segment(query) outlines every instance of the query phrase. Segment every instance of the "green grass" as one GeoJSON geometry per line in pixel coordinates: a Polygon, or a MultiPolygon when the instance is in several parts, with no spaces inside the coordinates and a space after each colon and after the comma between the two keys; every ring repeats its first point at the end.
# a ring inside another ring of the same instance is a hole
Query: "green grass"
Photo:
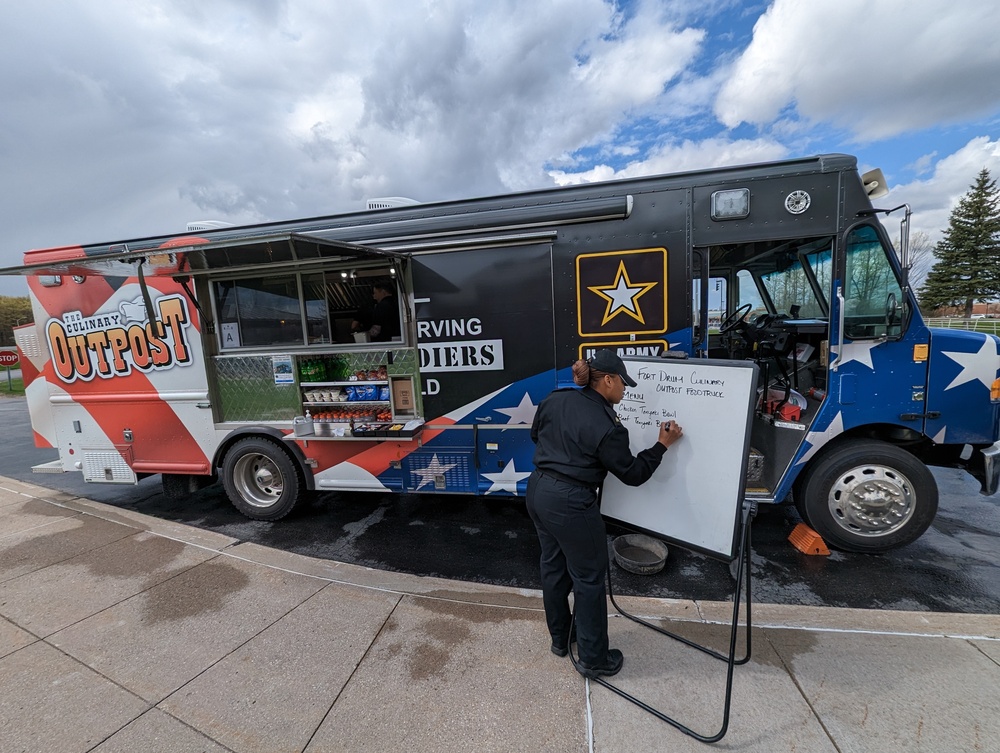
{"type": "Polygon", "coordinates": [[[1000,323],[996,320],[988,320],[985,319],[981,320],[975,320],[974,327],[975,331],[984,332],[991,334],[1000,334],[1000,323]]]}
{"type": "Polygon", "coordinates": [[[12,395],[23,396],[25,393],[24,385],[21,378],[11,378],[8,385],[8,375],[4,372],[0,370],[0,395],[12,395]]]}

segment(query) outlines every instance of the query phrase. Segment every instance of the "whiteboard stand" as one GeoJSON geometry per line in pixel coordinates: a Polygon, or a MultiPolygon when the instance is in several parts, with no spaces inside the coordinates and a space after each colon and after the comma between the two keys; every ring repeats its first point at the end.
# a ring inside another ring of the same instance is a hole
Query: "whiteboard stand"
{"type": "MultiPolygon", "coordinates": [[[[613,605],[622,616],[664,635],[679,641],[708,655],[726,662],[727,670],[722,723],[720,730],[712,735],[702,735],[600,677],[591,679],[632,703],[691,737],[705,743],[714,743],[722,739],[728,731],[734,670],[735,666],[747,663],[751,657],[751,569],[750,564],[751,542],[751,523],[757,512],[757,502],[745,499],[742,508],[742,520],[736,560],[738,564],[736,572],[732,619],[728,654],[724,654],[655,625],[627,612],[615,601],[612,585],[610,566],[608,570],[608,593],[613,605]],[[744,578],[746,583],[746,620],[744,657],[737,659],[736,652],[740,607],[744,578]]],[[[570,658],[579,672],[579,659],[574,655],[570,644],[570,658]]]]}

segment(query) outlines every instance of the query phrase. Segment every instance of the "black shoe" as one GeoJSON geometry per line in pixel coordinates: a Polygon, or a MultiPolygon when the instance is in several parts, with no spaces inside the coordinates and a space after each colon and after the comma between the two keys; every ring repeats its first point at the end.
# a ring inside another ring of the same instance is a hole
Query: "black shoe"
{"type": "Polygon", "coordinates": [[[559,657],[567,657],[569,645],[576,641],[575,626],[570,633],[568,640],[561,641],[553,640],[550,649],[552,653],[559,657]]]}
{"type": "Polygon", "coordinates": [[[600,676],[612,676],[618,673],[623,667],[624,659],[622,652],[616,649],[610,649],[604,662],[600,664],[592,665],[582,661],[578,661],[577,669],[582,675],[591,679],[595,679],[600,676]]]}

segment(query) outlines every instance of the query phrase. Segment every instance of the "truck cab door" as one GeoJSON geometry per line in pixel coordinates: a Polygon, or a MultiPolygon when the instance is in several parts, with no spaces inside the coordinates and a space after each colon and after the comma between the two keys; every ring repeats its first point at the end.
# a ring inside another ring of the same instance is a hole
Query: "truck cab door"
{"type": "Polygon", "coordinates": [[[919,355],[928,345],[928,332],[912,315],[913,300],[903,290],[887,249],[873,225],[864,224],[851,229],[844,235],[844,255],[831,306],[831,318],[838,323],[831,343],[830,392],[838,400],[844,429],[864,424],[901,424],[920,434],[924,431],[927,360],[919,355]]]}

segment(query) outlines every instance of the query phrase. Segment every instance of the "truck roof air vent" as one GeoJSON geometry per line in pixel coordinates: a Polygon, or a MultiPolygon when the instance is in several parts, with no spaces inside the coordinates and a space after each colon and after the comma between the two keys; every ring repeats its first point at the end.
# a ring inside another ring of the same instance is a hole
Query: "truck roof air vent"
{"type": "Polygon", "coordinates": [[[186,228],[187,232],[194,232],[205,231],[224,228],[233,227],[233,223],[215,220],[204,220],[202,221],[196,221],[188,222],[186,228]]]}
{"type": "Polygon", "coordinates": [[[396,207],[415,205],[421,202],[405,197],[384,197],[378,198],[368,199],[366,203],[366,210],[386,209],[396,207]]]}

